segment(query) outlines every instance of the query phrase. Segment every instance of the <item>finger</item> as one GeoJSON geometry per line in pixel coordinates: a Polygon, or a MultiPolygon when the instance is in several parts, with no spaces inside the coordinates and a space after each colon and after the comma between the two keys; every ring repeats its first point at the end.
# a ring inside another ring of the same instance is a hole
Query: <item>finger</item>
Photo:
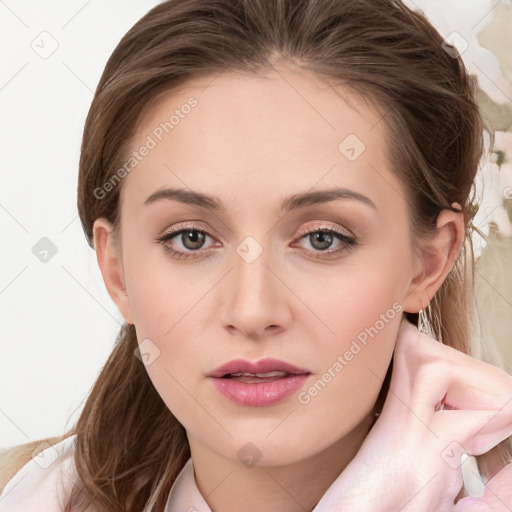
{"type": "MultiPolygon", "coordinates": [[[[464,446],[466,452],[476,456],[485,453],[498,443],[512,435],[512,385],[507,396],[503,393],[499,400],[507,398],[508,402],[498,410],[501,401],[483,400],[481,396],[488,397],[488,390],[480,387],[471,386],[471,379],[460,368],[470,360],[472,369],[476,368],[472,358],[463,354],[464,358],[458,358],[459,365],[455,367],[443,357],[446,351],[438,351],[439,342],[423,336],[410,324],[400,326],[401,349],[395,355],[393,372],[389,391],[384,410],[390,416],[401,421],[410,434],[424,432],[427,427],[445,446],[454,441],[464,446]],[[455,400],[455,410],[436,411],[435,406],[444,396],[448,402],[449,396],[466,396],[470,397],[462,402],[455,400]],[[422,346],[425,341],[424,337],[428,343],[433,344],[438,356],[433,358],[431,348],[427,349],[428,357],[424,357],[422,346]],[[469,398],[475,402],[468,402],[469,398]]],[[[502,378],[502,372],[489,365],[485,365],[498,374],[498,381],[502,378]]]]}
{"type": "Polygon", "coordinates": [[[485,453],[498,444],[512,435],[512,420],[509,413],[505,413],[500,411],[491,418],[467,440],[465,441],[471,451],[472,454],[477,455],[485,453]]]}
{"type": "Polygon", "coordinates": [[[454,507],[454,512],[485,512],[489,511],[498,512],[510,512],[512,509],[512,464],[508,464],[485,485],[484,496],[481,498],[472,498],[470,497],[461,499],[454,507]]]}
{"type": "MultiPolygon", "coordinates": [[[[449,390],[459,384],[453,380],[451,372],[447,371],[445,363],[423,365],[419,370],[410,395],[409,402],[405,404],[412,414],[407,426],[411,428],[415,420],[429,426],[429,430],[440,438],[457,441],[467,447],[469,453],[476,455],[484,453],[500,442],[512,435],[512,398],[501,410],[489,409],[463,409],[435,410],[435,405],[446,391],[449,396],[449,390]]],[[[395,394],[400,395],[401,390],[394,390],[395,394]]]]}
{"type": "Polygon", "coordinates": [[[389,404],[390,413],[399,417],[412,413],[426,423],[430,423],[436,406],[444,397],[451,381],[451,369],[445,360],[441,357],[434,359],[430,357],[424,357],[421,345],[423,341],[420,337],[420,333],[405,318],[400,325],[393,360],[393,370],[387,400],[389,404]]]}
{"type": "MultiPolygon", "coordinates": [[[[395,358],[406,365],[408,373],[401,384],[411,383],[422,366],[429,363],[445,363],[439,367],[441,373],[439,380],[432,376],[432,393],[427,395],[431,405],[435,405],[445,396],[440,389],[449,373],[449,381],[446,390],[445,402],[456,409],[477,409],[512,410],[512,376],[495,367],[445,345],[417,331],[415,327],[407,321],[403,321],[398,333],[395,351],[395,358]]],[[[423,400],[428,399],[424,395],[423,400]]]]}

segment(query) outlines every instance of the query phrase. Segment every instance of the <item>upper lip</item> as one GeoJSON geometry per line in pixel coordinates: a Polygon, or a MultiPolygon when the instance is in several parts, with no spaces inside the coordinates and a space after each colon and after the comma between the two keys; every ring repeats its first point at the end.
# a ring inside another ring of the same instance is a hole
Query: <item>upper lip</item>
{"type": "Polygon", "coordinates": [[[306,369],[299,368],[289,363],[279,360],[271,358],[267,358],[259,361],[253,362],[241,359],[232,360],[224,364],[213,371],[208,375],[211,377],[222,377],[228,374],[244,372],[242,373],[250,373],[254,374],[259,373],[264,373],[274,371],[280,371],[292,374],[309,374],[310,372],[306,369]]]}

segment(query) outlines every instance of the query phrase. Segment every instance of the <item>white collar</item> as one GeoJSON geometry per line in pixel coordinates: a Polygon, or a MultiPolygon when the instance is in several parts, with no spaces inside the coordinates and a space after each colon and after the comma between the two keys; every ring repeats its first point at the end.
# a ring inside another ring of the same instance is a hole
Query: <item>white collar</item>
{"type": "MultiPolygon", "coordinates": [[[[199,490],[196,484],[192,460],[190,457],[179,474],[171,488],[164,512],[212,512],[199,490]]],[[[336,488],[339,486],[340,475],[323,496],[319,503],[315,507],[312,512],[330,512],[339,510],[337,503],[340,498],[340,490],[336,488]]]]}
{"type": "Polygon", "coordinates": [[[196,484],[192,460],[190,457],[176,479],[171,488],[165,508],[165,512],[186,512],[190,511],[199,512],[212,512],[208,505],[201,494],[196,484]]]}

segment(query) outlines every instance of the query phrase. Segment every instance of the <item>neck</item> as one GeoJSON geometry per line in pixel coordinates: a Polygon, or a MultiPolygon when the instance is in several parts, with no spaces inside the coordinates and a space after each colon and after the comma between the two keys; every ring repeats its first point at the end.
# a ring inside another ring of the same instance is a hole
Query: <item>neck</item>
{"type": "Polygon", "coordinates": [[[312,457],[292,464],[279,466],[259,466],[247,467],[231,459],[224,458],[193,439],[189,438],[196,483],[201,494],[205,499],[210,509],[215,512],[259,512],[263,509],[267,512],[299,512],[312,511],[327,490],[354,457],[358,451],[373,423],[374,416],[372,411],[352,431],[332,445],[312,457]]]}

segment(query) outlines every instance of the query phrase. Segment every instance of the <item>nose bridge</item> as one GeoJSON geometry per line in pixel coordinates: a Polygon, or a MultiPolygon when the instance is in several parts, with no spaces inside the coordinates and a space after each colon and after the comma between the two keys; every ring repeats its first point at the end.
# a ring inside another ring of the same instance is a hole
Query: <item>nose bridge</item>
{"type": "Polygon", "coordinates": [[[270,277],[271,253],[270,247],[267,239],[259,241],[252,235],[248,235],[235,247],[234,274],[234,285],[238,299],[244,301],[249,300],[252,307],[257,308],[263,300],[262,293],[270,291],[272,285],[270,277]]]}
{"type": "Polygon", "coordinates": [[[237,329],[246,335],[254,335],[263,334],[264,329],[271,325],[282,327],[285,320],[283,313],[285,309],[279,289],[280,283],[272,271],[272,255],[268,238],[263,239],[261,243],[254,236],[250,235],[242,240],[235,249],[230,282],[227,292],[229,299],[224,302],[226,308],[223,312],[223,323],[237,329]]]}

